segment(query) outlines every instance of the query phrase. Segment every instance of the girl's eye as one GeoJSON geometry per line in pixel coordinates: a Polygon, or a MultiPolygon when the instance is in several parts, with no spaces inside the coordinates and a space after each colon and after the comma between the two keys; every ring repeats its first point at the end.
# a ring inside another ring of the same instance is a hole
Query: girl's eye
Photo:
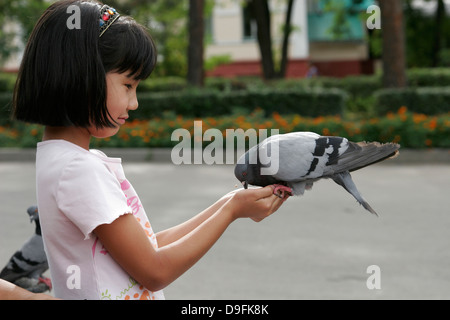
{"type": "Polygon", "coordinates": [[[128,89],[132,89],[132,85],[129,84],[125,84],[125,85],[127,88],[128,89]]]}

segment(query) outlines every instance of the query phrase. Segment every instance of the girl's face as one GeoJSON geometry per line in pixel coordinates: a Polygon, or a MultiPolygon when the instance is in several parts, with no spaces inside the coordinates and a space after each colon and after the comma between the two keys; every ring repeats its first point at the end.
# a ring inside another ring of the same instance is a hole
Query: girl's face
{"type": "Polygon", "coordinates": [[[95,126],[90,128],[89,131],[92,136],[99,138],[103,138],[110,137],[116,134],[120,128],[126,121],[128,119],[130,110],[136,110],[138,107],[138,103],[136,93],[136,89],[139,83],[139,80],[135,80],[127,76],[128,72],[121,73],[110,72],[106,74],[107,94],[107,107],[111,117],[112,122],[118,123],[115,127],[95,128],[95,126]]]}

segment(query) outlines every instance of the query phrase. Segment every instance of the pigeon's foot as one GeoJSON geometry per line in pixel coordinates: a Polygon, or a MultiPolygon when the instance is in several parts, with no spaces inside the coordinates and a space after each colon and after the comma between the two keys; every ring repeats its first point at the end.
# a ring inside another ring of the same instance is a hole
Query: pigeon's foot
{"type": "Polygon", "coordinates": [[[44,277],[42,276],[38,278],[40,284],[41,283],[42,283],[46,285],[49,289],[50,292],[52,288],[52,283],[50,278],[44,277]]]}
{"type": "Polygon", "coordinates": [[[277,185],[279,184],[275,185],[274,186],[273,194],[280,198],[284,198],[286,193],[288,196],[292,196],[293,194],[293,190],[290,188],[284,185],[277,185]]]}

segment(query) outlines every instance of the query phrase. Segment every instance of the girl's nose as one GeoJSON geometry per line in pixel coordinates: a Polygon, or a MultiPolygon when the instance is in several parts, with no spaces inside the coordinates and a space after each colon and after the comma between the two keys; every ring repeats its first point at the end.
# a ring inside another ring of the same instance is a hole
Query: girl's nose
{"type": "Polygon", "coordinates": [[[137,109],[139,104],[138,105],[138,101],[136,95],[134,95],[134,97],[129,101],[128,110],[135,110],[137,109]]]}

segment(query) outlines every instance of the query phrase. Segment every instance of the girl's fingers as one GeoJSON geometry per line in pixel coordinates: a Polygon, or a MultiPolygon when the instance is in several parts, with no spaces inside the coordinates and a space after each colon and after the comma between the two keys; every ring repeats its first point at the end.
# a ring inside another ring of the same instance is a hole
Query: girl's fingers
{"type": "Polygon", "coordinates": [[[266,202],[264,210],[261,213],[261,215],[256,217],[252,217],[252,218],[255,222],[259,222],[263,220],[271,215],[279,209],[286,199],[280,198],[274,195],[274,197],[269,196],[263,199],[259,199],[261,200],[259,201],[266,202]]]}
{"type": "Polygon", "coordinates": [[[258,194],[260,198],[266,198],[270,197],[273,193],[274,189],[273,186],[266,186],[266,187],[258,189],[255,190],[258,190],[258,194]]]}

